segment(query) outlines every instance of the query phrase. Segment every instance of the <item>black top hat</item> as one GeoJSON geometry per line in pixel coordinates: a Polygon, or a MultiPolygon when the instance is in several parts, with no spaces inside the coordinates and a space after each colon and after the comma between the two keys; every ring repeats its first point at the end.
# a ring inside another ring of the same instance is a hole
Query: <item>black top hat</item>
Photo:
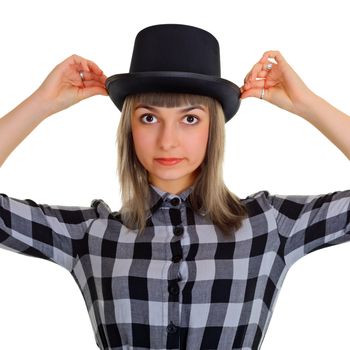
{"type": "Polygon", "coordinates": [[[238,110],[240,105],[240,88],[232,82],[221,78],[219,43],[213,35],[202,29],[191,26],[179,24],[161,24],[145,28],[136,35],[129,73],[113,75],[106,80],[106,88],[111,99],[121,112],[125,97],[131,94],[147,92],[168,92],[191,93],[213,97],[221,103],[224,111],[226,122],[232,118],[238,110]]]}

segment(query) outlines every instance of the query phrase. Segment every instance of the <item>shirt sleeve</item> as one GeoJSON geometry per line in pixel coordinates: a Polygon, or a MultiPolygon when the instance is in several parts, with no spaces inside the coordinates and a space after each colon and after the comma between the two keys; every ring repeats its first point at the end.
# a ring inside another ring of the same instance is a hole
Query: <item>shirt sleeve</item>
{"type": "Polygon", "coordinates": [[[79,245],[75,243],[82,240],[90,225],[99,215],[96,204],[96,200],[92,201],[91,207],[58,206],[52,206],[45,204],[38,204],[32,200],[28,199],[23,200],[11,198],[4,194],[0,194],[0,247],[16,252],[30,256],[49,260],[58,264],[71,271],[73,267],[74,260],[77,253],[75,247],[79,245]]]}
{"type": "Polygon", "coordinates": [[[330,246],[343,243],[350,240],[350,190],[347,190],[318,195],[270,195],[266,190],[265,193],[275,215],[277,224],[277,228],[283,244],[284,250],[284,258],[287,265],[291,265],[300,258],[313,251],[330,246]]]}

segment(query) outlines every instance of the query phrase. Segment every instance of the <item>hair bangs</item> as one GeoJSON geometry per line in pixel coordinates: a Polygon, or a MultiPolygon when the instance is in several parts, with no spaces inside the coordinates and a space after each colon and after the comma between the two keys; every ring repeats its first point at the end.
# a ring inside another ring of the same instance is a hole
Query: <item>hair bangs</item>
{"type": "Polygon", "coordinates": [[[209,106],[211,101],[212,101],[212,97],[200,95],[185,93],[159,92],[153,92],[151,93],[144,93],[136,94],[132,96],[134,106],[137,104],[143,104],[160,107],[165,107],[169,108],[185,106],[194,105],[203,105],[207,107],[209,106]]]}

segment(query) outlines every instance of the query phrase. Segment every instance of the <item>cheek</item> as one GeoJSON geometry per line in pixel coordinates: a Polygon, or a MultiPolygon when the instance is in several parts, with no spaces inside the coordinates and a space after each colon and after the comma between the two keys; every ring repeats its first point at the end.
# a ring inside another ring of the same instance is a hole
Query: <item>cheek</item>
{"type": "Polygon", "coordinates": [[[203,132],[194,134],[187,138],[187,143],[186,141],[187,149],[188,153],[194,155],[194,157],[203,159],[205,155],[207,146],[208,138],[208,132],[209,131],[205,130],[203,132]]]}
{"type": "Polygon", "coordinates": [[[143,159],[147,157],[147,153],[152,150],[152,138],[144,132],[143,133],[142,129],[135,128],[132,132],[133,140],[136,154],[139,159],[143,159]]]}

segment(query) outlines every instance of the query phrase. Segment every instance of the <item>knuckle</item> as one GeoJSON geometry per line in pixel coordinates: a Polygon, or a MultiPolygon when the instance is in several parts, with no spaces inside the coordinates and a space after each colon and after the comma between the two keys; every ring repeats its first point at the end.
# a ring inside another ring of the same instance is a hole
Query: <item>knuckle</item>
{"type": "Polygon", "coordinates": [[[78,55],[76,54],[74,54],[73,53],[72,58],[77,60],[82,58],[78,55]]]}

